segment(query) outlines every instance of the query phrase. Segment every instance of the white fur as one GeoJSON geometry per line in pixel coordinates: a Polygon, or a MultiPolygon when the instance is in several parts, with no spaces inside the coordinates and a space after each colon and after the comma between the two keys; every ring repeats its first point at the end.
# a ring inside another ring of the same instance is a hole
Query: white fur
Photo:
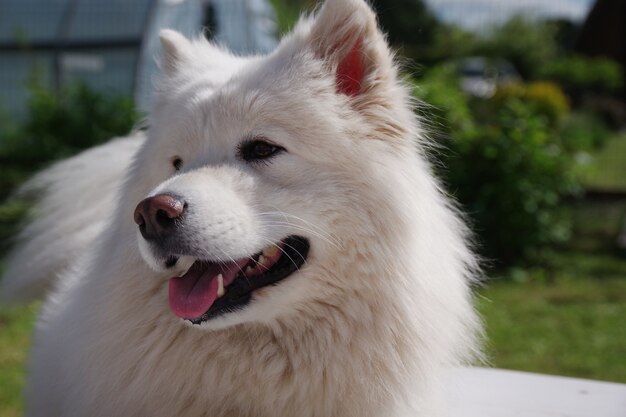
{"type": "MultiPolygon", "coordinates": [[[[72,219],[62,219],[60,236],[68,236],[71,260],[80,245],[86,246],[79,262],[66,274],[42,311],[31,359],[26,408],[28,416],[435,416],[443,413],[439,399],[443,371],[474,357],[480,327],[472,305],[470,287],[476,268],[466,242],[466,229],[433,179],[410,102],[410,93],[399,79],[392,57],[370,9],[362,0],[329,0],[312,19],[303,19],[272,55],[238,59],[202,40],[190,41],[170,31],[163,34],[165,79],[160,85],[146,138],[127,173],[112,164],[97,163],[72,174],[69,161],[58,166],[51,187],[66,192],[58,210],[41,214],[30,236],[39,248],[37,230],[46,233],[78,196],[90,193],[86,202],[69,210],[94,216],[79,223],[102,222],[95,235],[77,244],[72,219]],[[192,246],[212,260],[246,256],[293,233],[307,237],[311,243],[309,258],[299,271],[277,285],[257,291],[248,307],[193,327],[174,317],[167,307],[167,278],[173,275],[160,266],[161,259],[142,240],[133,221],[133,209],[144,197],[169,191],[187,197],[194,212],[185,223],[192,246]],[[358,96],[337,93],[335,73],[343,56],[360,40],[365,73],[358,96]],[[261,136],[287,149],[266,164],[250,165],[235,156],[240,141],[261,136]],[[115,184],[120,176],[127,178],[118,198],[103,174],[107,171],[115,184]],[[177,174],[170,163],[176,156],[185,162],[177,174]],[[64,186],[69,178],[81,180],[77,186],[64,186]]],[[[59,269],[63,256],[51,251],[29,277],[43,274],[41,268],[59,269]]],[[[16,254],[9,268],[17,276],[34,252],[28,249],[16,254]]],[[[122,141],[107,146],[122,150],[122,141]]]]}
{"type": "Polygon", "coordinates": [[[18,248],[9,257],[0,287],[0,301],[7,303],[29,301],[42,296],[54,283],[58,276],[81,257],[108,223],[117,203],[116,195],[122,184],[124,174],[138,148],[143,144],[144,134],[138,133],[126,138],[117,139],[85,151],[70,159],[57,163],[34,177],[19,191],[23,196],[36,195],[39,201],[26,226],[17,237],[18,248]]]}

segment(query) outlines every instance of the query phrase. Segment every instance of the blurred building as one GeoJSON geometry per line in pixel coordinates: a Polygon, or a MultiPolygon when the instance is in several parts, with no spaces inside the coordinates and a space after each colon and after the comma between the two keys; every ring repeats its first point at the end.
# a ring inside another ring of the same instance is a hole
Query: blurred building
{"type": "Polygon", "coordinates": [[[149,106],[153,81],[157,72],[157,57],[159,53],[158,31],[163,28],[175,29],[189,36],[195,36],[205,28],[207,36],[240,54],[272,51],[276,43],[275,13],[268,0],[0,0],[0,110],[19,118],[24,112],[28,97],[26,85],[30,78],[37,77],[42,84],[51,88],[59,89],[68,84],[82,82],[97,90],[129,95],[134,97],[139,108],[145,110],[149,106]]]}

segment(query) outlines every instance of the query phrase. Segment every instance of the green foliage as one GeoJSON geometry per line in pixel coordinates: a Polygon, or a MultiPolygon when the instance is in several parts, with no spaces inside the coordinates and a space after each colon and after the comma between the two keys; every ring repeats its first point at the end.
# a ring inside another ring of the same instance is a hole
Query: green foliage
{"type": "Polygon", "coordinates": [[[315,4],[315,0],[270,0],[273,6],[276,14],[278,29],[281,34],[287,33],[294,25],[302,11],[308,8],[312,8],[315,4]]]}
{"type": "Polygon", "coordinates": [[[619,64],[607,58],[592,58],[578,55],[555,59],[548,62],[541,66],[539,76],[556,82],[562,85],[567,89],[571,91],[594,90],[600,92],[615,92],[624,86],[623,71],[619,64]]]}
{"type": "Polygon", "coordinates": [[[467,31],[454,25],[448,24],[441,24],[435,31],[434,36],[428,55],[415,57],[421,62],[430,63],[441,62],[447,60],[458,60],[459,58],[471,56],[475,54],[477,50],[477,45],[479,38],[476,34],[467,31]]]}
{"type": "Polygon", "coordinates": [[[536,113],[545,114],[551,123],[555,124],[563,120],[570,110],[568,99],[560,87],[554,83],[542,81],[536,81],[528,84],[525,93],[524,98],[535,107],[536,113]]]}
{"type": "Polygon", "coordinates": [[[454,67],[450,65],[443,65],[434,68],[427,72],[415,85],[415,95],[423,101],[422,108],[423,122],[436,134],[444,134],[448,136],[458,131],[473,131],[475,127],[474,118],[467,97],[459,89],[454,67]]]}
{"type": "Polygon", "coordinates": [[[504,23],[494,27],[490,30],[475,43],[473,54],[491,57],[503,58],[511,62],[525,79],[535,79],[539,70],[545,63],[555,59],[558,49],[555,39],[556,28],[549,24],[527,19],[521,16],[516,16],[504,23]]]}
{"type": "Polygon", "coordinates": [[[517,83],[505,85],[499,88],[495,95],[494,100],[499,103],[504,102],[511,98],[517,98],[522,100],[532,106],[537,114],[544,115],[548,120],[551,126],[555,126],[565,118],[569,112],[569,103],[567,97],[558,85],[550,82],[540,81],[524,84],[517,83]]]}
{"type": "Polygon", "coordinates": [[[577,149],[571,150],[563,146],[558,119],[566,117],[567,101],[558,87],[546,83],[516,84],[505,88],[491,100],[470,99],[459,91],[459,81],[449,65],[434,68],[418,81],[415,93],[421,99],[432,105],[420,107],[427,122],[435,120],[431,127],[439,132],[435,137],[448,148],[442,156],[445,168],[442,173],[448,183],[448,187],[472,218],[484,255],[501,265],[520,264],[551,244],[564,241],[569,235],[569,220],[560,208],[563,197],[577,191],[573,168],[573,155],[577,149]]]}
{"type": "Polygon", "coordinates": [[[626,134],[617,135],[613,134],[605,143],[603,147],[597,150],[591,154],[591,160],[580,167],[583,184],[590,189],[622,192],[626,192],[626,177],[625,173],[626,161],[626,134]]]}
{"type": "Polygon", "coordinates": [[[450,142],[449,156],[446,161],[448,182],[454,195],[458,198],[472,217],[487,257],[508,264],[519,262],[547,245],[566,240],[569,235],[569,223],[560,209],[561,197],[575,191],[575,184],[571,170],[571,157],[560,150],[544,117],[539,117],[530,106],[518,99],[509,99],[497,110],[492,124],[482,125],[474,132],[459,132],[450,142]]]}
{"type": "Polygon", "coordinates": [[[439,22],[423,0],[375,0],[371,3],[377,14],[380,25],[384,31],[388,34],[388,38],[391,44],[402,47],[406,54],[410,56],[419,56],[422,51],[430,49],[435,37],[435,34],[440,25],[439,22]]]}
{"type": "Polygon", "coordinates": [[[11,200],[0,204],[0,254],[4,254],[8,251],[19,226],[20,226],[22,220],[26,215],[30,207],[28,202],[16,199],[11,200]]]}
{"type": "Polygon", "coordinates": [[[66,89],[59,95],[42,87],[36,83],[32,83],[29,87],[31,95],[27,117],[21,124],[3,123],[0,132],[0,254],[6,253],[21,222],[30,207],[30,203],[19,199],[7,199],[16,188],[20,184],[37,170],[54,160],[70,156],[84,149],[106,141],[114,137],[128,133],[137,119],[138,115],[131,99],[106,95],[91,90],[85,86],[79,85],[66,89]]]}
{"type": "Polygon", "coordinates": [[[30,96],[28,116],[24,122],[18,125],[4,125],[0,133],[0,198],[7,195],[18,184],[37,169],[54,160],[70,156],[81,150],[106,141],[113,137],[128,133],[137,119],[138,115],[130,98],[105,95],[94,91],[83,85],[78,85],[65,89],[59,95],[34,83],[30,87],[30,96]]]}
{"type": "Polygon", "coordinates": [[[570,152],[593,151],[602,148],[613,135],[611,131],[601,119],[592,113],[577,111],[568,116],[564,121],[561,127],[561,133],[564,148],[570,152]]]}

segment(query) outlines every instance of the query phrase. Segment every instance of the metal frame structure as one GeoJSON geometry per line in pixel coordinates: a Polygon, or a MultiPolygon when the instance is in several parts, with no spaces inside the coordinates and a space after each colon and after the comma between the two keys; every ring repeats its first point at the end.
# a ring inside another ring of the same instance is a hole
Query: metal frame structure
{"type": "Polygon", "coordinates": [[[267,30],[267,22],[273,20],[273,10],[268,0],[15,0],[0,0],[0,105],[8,106],[18,118],[28,96],[22,83],[28,79],[27,70],[43,64],[45,86],[61,92],[65,84],[80,81],[85,82],[99,90],[112,91],[133,95],[138,106],[145,111],[149,106],[152,77],[157,70],[154,58],[159,52],[157,37],[158,30],[163,27],[179,30],[188,36],[196,36],[207,22],[207,16],[219,20],[211,33],[220,42],[238,53],[269,52],[275,44],[276,34],[267,30]]]}

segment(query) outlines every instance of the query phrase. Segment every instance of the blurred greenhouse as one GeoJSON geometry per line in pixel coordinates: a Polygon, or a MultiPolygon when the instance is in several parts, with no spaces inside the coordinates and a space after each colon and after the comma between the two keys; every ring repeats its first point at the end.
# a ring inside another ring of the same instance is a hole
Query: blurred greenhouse
{"type": "Polygon", "coordinates": [[[64,86],[80,82],[97,91],[111,92],[134,97],[139,109],[144,110],[148,108],[159,48],[157,34],[161,28],[175,29],[189,36],[195,36],[204,29],[207,36],[227,46],[236,53],[268,52],[274,48],[276,39],[273,9],[266,0],[60,0],[0,0],[0,108],[15,118],[22,118],[26,110],[28,91],[24,87],[33,76],[44,86],[59,92],[64,86]]]}

